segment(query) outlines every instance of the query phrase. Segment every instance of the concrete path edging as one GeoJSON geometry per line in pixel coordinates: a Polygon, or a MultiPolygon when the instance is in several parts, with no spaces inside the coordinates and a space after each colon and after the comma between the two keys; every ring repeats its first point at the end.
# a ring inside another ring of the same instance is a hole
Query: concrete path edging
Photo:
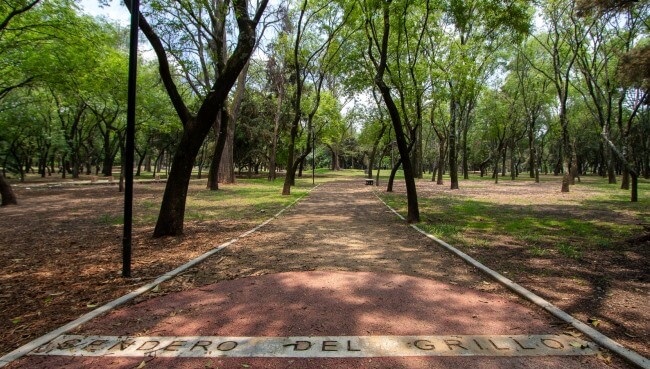
{"type": "Polygon", "coordinates": [[[300,197],[291,203],[274,215],[262,223],[250,230],[226,242],[169,272],[168,272],[149,283],[127,294],[89,312],[85,314],[73,321],[29,342],[5,355],[0,358],[0,368],[4,367],[10,363],[26,355],[30,352],[50,342],[60,336],[95,318],[108,312],[153,289],[160,284],[173,278],[192,267],[204,261],[225,248],[254,233],[278,217],[287,210],[292,207],[320,185],[317,185],[309,190],[308,193],[300,197]]]}
{"type": "MultiPolygon", "coordinates": [[[[413,228],[449,251],[463,259],[464,261],[480,270],[501,284],[540,307],[544,309],[556,317],[567,323],[571,324],[574,328],[591,338],[599,345],[617,354],[640,368],[646,369],[650,369],[650,359],[646,358],[634,351],[627,348],[565,312],[539,296],[493,270],[487,267],[463,252],[423,230],[414,224],[408,224],[413,228]]],[[[376,191],[373,191],[375,195],[382,203],[402,220],[406,221],[406,219],[394,209],[390,206],[378,195],[376,191]]]]}

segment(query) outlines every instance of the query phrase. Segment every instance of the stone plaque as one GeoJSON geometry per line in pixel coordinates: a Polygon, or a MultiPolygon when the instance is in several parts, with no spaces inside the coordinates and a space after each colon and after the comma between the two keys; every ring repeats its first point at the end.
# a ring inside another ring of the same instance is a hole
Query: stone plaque
{"type": "Polygon", "coordinates": [[[163,357],[217,357],[328,358],[389,357],[410,356],[541,356],[594,355],[599,350],[595,344],[568,335],[451,335],[419,336],[332,336],[310,337],[228,337],[206,336],[178,337],[136,337],[64,335],[33,351],[31,355],[84,356],[163,357]]]}

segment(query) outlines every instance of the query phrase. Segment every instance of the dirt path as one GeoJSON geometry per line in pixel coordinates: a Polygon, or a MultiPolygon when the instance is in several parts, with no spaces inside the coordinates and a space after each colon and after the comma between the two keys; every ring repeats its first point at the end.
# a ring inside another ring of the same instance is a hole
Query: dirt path
{"type": "Polygon", "coordinates": [[[375,197],[370,186],[364,186],[360,180],[329,182],[314,190],[306,200],[300,202],[281,217],[268,225],[255,237],[243,240],[225,250],[220,256],[202,265],[193,276],[186,276],[196,285],[203,285],[223,280],[290,271],[337,271],[393,273],[435,279],[442,282],[457,284],[483,291],[500,289],[495,284],[479,275],[469,266],[453,257],[402,222],[375,197]]]}

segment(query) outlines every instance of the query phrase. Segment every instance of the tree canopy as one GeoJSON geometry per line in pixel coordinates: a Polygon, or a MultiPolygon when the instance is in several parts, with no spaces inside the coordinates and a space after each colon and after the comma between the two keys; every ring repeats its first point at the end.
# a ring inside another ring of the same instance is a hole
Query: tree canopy
{"type": "MultiPolygon", "coordinates": [[[[136,142],[136,173],[169,174],[155,236],[182,234],[186,190],[191,176],[220,164],[215,158],[228,157],[233,167],[252,175],[263,171],[270,181],[285,172],[285,194],[311,162],[334,169],[353,167],[366,169],[368,177],[381,167],[404,171],[411,222],[418,221],[416,183],[427,171],[435,181],[457,190],[470,175],[517,178],[522,172],[533,181],[542,173],[556,174],[560,190],[568,192],[582,173],[604,175],[633,193],[638,176],[650,177],[649,8],[648,1],[615,1],[547,0],[534,3],[518,0],[431,0],[416,2],[401,0],[295,0],[267,6],[267,1],[143,1],[140,27],[149,45],[140,56],[136,142]]],[[[104,19],[84,15],[72,0],[13,0],[0,3],[0,160],[3,200],[10,198],[10,183],[34,172],[44,176],[116,175],[112,169],[123,164],[127,54],[125,29],[104,19]]],[[[105,5],[128,7],[130,1],[98,1],[105,5]]]]}

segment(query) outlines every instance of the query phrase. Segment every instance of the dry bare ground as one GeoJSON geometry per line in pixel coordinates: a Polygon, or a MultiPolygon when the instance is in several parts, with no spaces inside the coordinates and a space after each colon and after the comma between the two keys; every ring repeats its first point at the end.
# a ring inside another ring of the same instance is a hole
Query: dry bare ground
{"type": "MultiPolygon", "coordinates": [[[[98,186],[70,187],[17,188],[21,206],[1,208],[2,230],[0,237],[0,335],[5,339],[0,342],[0,353],[5,353],[90,310],[123,294],[252,227],[249,223],[219,220],[186,222],[186,235],[178,238],[151,239],[151,226],[136,228],[134,242],[136,279],[120,279],[121,225],[110,225],[110,214],[121,215],[121,196],[114,187],[98,186]]],[[[331,193],[368,204],[350,209],[351,200],[332,202],[323,196],[313,198],[289,212],[293,219],[290,227],[280,219],[270,224],[259,234],[233,246],[150,294],[146,298],[229,279],[288,271],[325,270],[388,272],[436,279],[477,289],[501,292],[501,288],[451,256],[429,245],[423,248],[420,238],[384,208],[376,204],[370,188],[358,181],[329,183],[331,193]],[[333,234],[318,225],[333,219],[318,217],[318,209],[330,206],[339,207],[339,212],[351,226],[333,234]],[[380,235],[364,233],[363,220],[377,217],[389,224],[380,235]],[[406,233],[411,238],[413,247],[393,247],[393,239],[404,238],[406,233]],[[299,215],[303,214],[312,214],[301,223],[299,215]]],[[[516,276],[515,281],[524,285],[584,321],[597,315],[600,330],[646,356],[650,353],[647,343],[650,312],[648,301],[648,244],[633,245],[619,253],[606,250],[581,260],[568,259],[558,254],[549,254],[542,258],[533,258],[520,247],[504,243],[504,248],[467,247],[466,251],[497,271],[516,276]],[[606,276],[606,291],[598,282],[606,276]]],[[[534,197],[556,196],[556,187],[533,186],[486,188],[480,186],[460,190],[456,195],[477,198],[501,198],[502,202],[534,201],[534,197]]],[[[160,201],[163,184],[148,184],[136,186],[136,213],[139,204],[160,201]]],[[[419,182],[421,196],[432,197],[445,188],[426,182],[419,182]]],[[[633,221],[619,217],[610,221],[633,221]]],[[[590,196],[576,191],[573,196],[590,196]]],[[[399,183],[396,192],[404,191],[399,183]]],[[[588,217],[599,214],[581,214],[588,217]]]]}

